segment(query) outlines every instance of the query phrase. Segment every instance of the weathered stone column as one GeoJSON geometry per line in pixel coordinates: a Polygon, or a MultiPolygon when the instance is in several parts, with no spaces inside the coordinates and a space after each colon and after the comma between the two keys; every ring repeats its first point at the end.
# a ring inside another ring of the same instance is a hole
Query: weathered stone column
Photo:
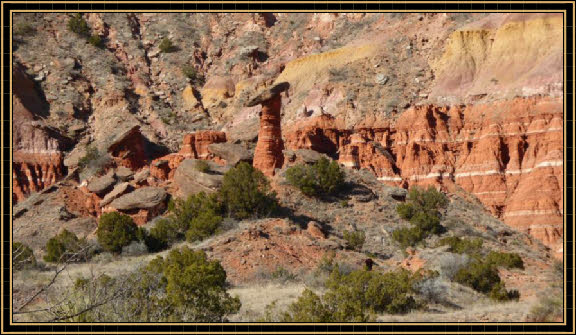
{"type": "Polygon", "coordinates": [[[251,107],[260,104],[262,105],[262,110],[260,116],[260,124],[257,143],[253,161],[253,166],[261,171],[267,176],[273,176],[276,168],[281,168],[283,164],[284,158],[283,154],[284,146],[281,129],[281,98],[280,93],[287,90],[289,86],[288,82],[283,82],[263,91],[247,103],[246,107],[251,107]]]}

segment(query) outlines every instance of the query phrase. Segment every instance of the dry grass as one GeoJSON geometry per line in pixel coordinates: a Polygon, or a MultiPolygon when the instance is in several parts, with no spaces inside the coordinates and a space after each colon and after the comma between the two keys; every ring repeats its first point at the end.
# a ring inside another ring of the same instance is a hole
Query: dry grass
{"type": "Polygon", "coordinates": [[[238,314],[231,317],[231,321],[256,321],[263,316],[266,306],[276,301],[276,306],[281,310],[283,310],[300,296],[305,287],[303,283],[290,283],[286,284],[272,283],[268,284],[233,288],[229,290],[231,295],[238,295],[242,303],[242,307],[238,314]]]}

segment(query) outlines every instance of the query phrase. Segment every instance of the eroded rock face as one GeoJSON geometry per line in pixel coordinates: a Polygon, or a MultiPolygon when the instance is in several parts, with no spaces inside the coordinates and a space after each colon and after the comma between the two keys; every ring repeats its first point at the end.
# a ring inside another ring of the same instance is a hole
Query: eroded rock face
{"type": "Polygon", "coordinates": [[[213,143],[221,143],[226,142],[226,133],[218,131],[206,130],[208,131],[200,131],[186,135],[183,140],[183,144],[181,149],[179,153],[187,158],[204,159],[209,159],[215,156],[208,151],[208,146],[213,143]]]}
{"type": "Polygon", "coordinates": [[[126,167],[133,170],[137,170],[145,165],[147,161],[147,155],[144,146],[144,139],[140,131],[140,126],[136,125],[123,132],[116,136],[116,137],[110,145],[107,150],[115,160],[117,165],[126,167]]]}
{"type": "Polygon", "coordinates": [[[284,154],[283,156],[284,145],[281,128],[281,113],[282,102],[281,93],[289,88],[289,83],[283,82],[272,87],[261,93],[247,104],[247,107],[251,107],[261,103],[262,109],[260,116],[260,126],[258,134],[258,140],[255,151],[253,165],[260,170],[267,176],[273,176],[276,168],[281,168],[284,162],[284,154]]]}
{"type": "Polygon", "coordinates": [[[395,123],[383,122],[354,129],[341,129],[341,122],[330,116],[324,115],[302,124],[295,125],[286,133],[286,146],[292,150],[303,148],[324,152],[338,159],[342,164],[352,168],[368,168],[383,182],[396,186],[408,187],[414,185],[440,185],[452,192],[458,186],[475,195],[495,215],[514,228],[530,233],[555,250],[561,247],[562,237],[562,180],[563,176],[562,115],[562,98],[532,97],[507,100],[487,104],[441,107],[430,105],[415,107],[402,114],[395,123]]]}
{"type": "Polygon", "coordinates": [[[24,200],[30,193],[39,191],[53,184],[66,175],[66,169],[63,164],[63,158],[62,151],[64,144],[63,138],[54,130],[46,126],[39,117],[44,115],[47,109],[47,105],[36,89],[34,83],[26,74],[23,67],[19,64],[15,64],[13,68],[13,181],[13,199],[15,203],[24,200]]]}

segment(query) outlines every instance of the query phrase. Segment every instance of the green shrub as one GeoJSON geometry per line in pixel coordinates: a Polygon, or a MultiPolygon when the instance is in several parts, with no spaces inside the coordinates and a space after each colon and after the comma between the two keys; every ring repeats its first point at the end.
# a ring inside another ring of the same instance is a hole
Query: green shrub
{"type": "Polygon", "coordinates": [[[75,261],[88,259],[87,258],[86,254],[80,254],[81,250],[87,246],[85,240],[81,240],[73,233],[65,229],[61,233],[49,239],[46,245],[46,253],[44,257],[44,261],[53,263],[64,262],[71,260],[75,261]]]}
{"type": "Polygon", "coordinates": [[[159,45],[159,48],[161,52],[166,53],[170,53],[176,51],[177,48],[169,38],[164,38],[159,45]]]}
{"type": "Polygon", "coordinates": [[[518,254],[514,253],[508,253],[491,251],[487,256],[486,259],[487,262],[492,264],[495,266],[500,266],[508,268],[513,268],[524,269],[523,259],[518,254]]]}
{"type": "Polygon", "coordinates": [[[97,235],[98,243],[107,251],[115,253],[120,253],[123,247],[128,245],[133,241],[138,240],[137,236],[138,228],[130,216],[116,212],[111,212],[109,213],[104,213],[100,218],[97,231],[97,235]]]}
{"type": "Polygon", "coordinates": [[[351,249],[358,251],[360,251],[362,248],[364,244],[366,237],[365,232],[363,231],[344,231],[343,236],[344,238],[347,242],[347,246],[351,249]]]}
{"type": "Polygon", "coordinates": [[[432,187],[425,190],[418,187],[413,187],[409,192],[406,202],[397,206],[397,212],[401,218],[410,222],[415,227],[408,229],[396,230],[392,237],[403,246],[413,246],[417,243],[426,238],[432,234],[440,234],[443,228],[440,224],[440,220],[442,216],[441,210],[447,207],[448,203],[447,197],[432,187]]]}
{"type": "MultiPolygon", "coordinates": [[[[160,282],[163,287],[164,295],[157,297],[157,304],[164,306],[169,306],[169,318],[181,321],[214,322],[224,321],[225,316],[238,312],[241,306],[240,301],[237,297],[231,297],[226,290],[226,272],[217,260],[209,261],[204,251],[194,251],[184,246],[184,248],[172,250],[165,258],[158,257],[151,262],[145,270],[151,274],[157,274],[161,275],[160,282]]],[[[143,280],[141,292],[150,292],[146,288],[147,282],[143,280]]],[[[153,304],[149,308],[154,308],[153,304]]]]}
{"type": "Polygon", "coordinates": [[[98,48],[103,48],[104,46],[102,38],[98,35],[96,34],[89,36],[88,42],[92,45],[98,48]]]}
{"type": "Polygon", "coordinates": [[[462,254],[467,254],[471,256],[477,255],[481,252],[483,243],[482,239],[478,238],[474,239],[460,239],[462,238],[451,236],[453,237],[448,237],[444,238],[439,241],[437,246],[441,246],[448,245],[450,246],[450,251],[455,253],[462,254]]]}
{"type": "Polygon", "coordinates": [[[322,156],[318,161],[311,165],[300,164],[289,168],[286,172],[286,178],[288,183],[298,188],[303,194],[310,196],[317,196],[327,194],[335,194],[344,184],[345,173],[341,168],[336,161],[330,161],[326,158],[322,156]]]}
{"type": "Polygon", "coordinates": [[[186,233],[186,240],[190,242],[202,240],[214,234],[220,225],[223,219],[213,211],[203,211],[190,221],[190,225],[188,230],[186,233]]]}
{"type": "Polygon", "coordinates": [[[243,219],[253,217],[265,217],[274,213],[279,207],[275,192],[271,191],[269,183],[265,176],[259,170],[254,168],[249,164],[245,162],[240,162],[237,166],[229,170],[224,176],[222,186],[218,193],[221,202],[225,208],[229,216],[239,219],[243,219]]]}
{"type": "Polygon", "coordinates": [[[501,282],[496,265],[490,261],[478,260],[468,265],[466,268],[463,268],[456,273],[454,280],[459,283],[470,287],[479,292],[489,295],[490,298],[501,301],[512,300],[518,300],[520,295],[518,291],[514,290],[510,291],[506,291],[503,283],[501,282]]]}
{"type": "Polygon", "coordinates": [[[36,30],[33,26],[28,23],[19,23],[15,25],[14,30],[14,34],[20,36],[30,36],[35,34],[36,30]]]}
{"type": "Polygon", "coordinates": [[[36,259],[31,248],[23,243],[17,242],[12,243],[12,265],[15,270],[21,270],[28,267],[32,267],[36,266],[36,259]]]}
{"type": "Polygon", "coordinates": [[[190,196],[185,200],[179,199],[171,200],[168,205],[168,213],[167,217],[160,220],[150,230],[149,234],[157,248],[164,248],[179,240],[187,239],[189,241],[202,240],[215,233],[223,220],[221,216],[223,208],[216,194],[208,194],[202,192],[190,196]]]}
{"type": "Polygon", "coordinates": [[[81,13],[77,13],[69,19],[67,26],[69,31],[73,32],[81,36],[85,37],[89,37],[90,35],[90,28],[88,24],[84,18],[83,18],[81,13]]]}
{"type": "Polygon", "coordinates": [[[290,305],[281,318],[280,322],[363,322],[372,321],[376,313],[406,313],[422,306],[413,297],[414,292],[412,288],[419,277],[405,270],[383,273],[374,271],[358,270],[345,274],[340,273],[339,266],[335,266],[326,284],[327,292],[321,297],[309,290],[305,290],[298,300],[290,305]]]}
{"type": "Polygon", "coordinates": [[[405,249],[410,246],[414,246],[421,241],[427,236],[420,228],[416,227],[412,227],[410,228],[403,228],[397,229],[392,232],[392,236],[394,240],[398,242],[403,249],[405,249]]]}
{"type": "Polygon", "coordinates": [[[165,218],[157,221],[154,226],[149,230],[149,235],[156,243],[157,241],[156,248],[163,249],[178,240],[178,231],[175,224],[169,219],[165,218]]]}
{"type": "Polygon", "coordinates": [[[297,300],[297,301],[288,306],[287,310],[281,317],[281,322],[333,322],[333,316],[327,305],[323,302],[321,298],[309,289],[305,289],[302,294],[297,300]]]}
{"type": "Polygon", "coordinates": [[[199,73],[198,72],[194,66],[188,65],[183,65],[181,69],[182,73],[193,83],[200,86],[203,86],[205,82],[205,79],[203,75],[199,73]]]}
{"type": "Polygon", "coordinates": [[[195,169],[198,171],[204,173],[206,173],[210,171],[210,164],[207,162],[203,160],[199,160],[196,162],[195,169]]]}
{"type": "Polygon", "coordinates": [[[226,273],[218,261],[210,261],[202,250],[194,251],[186,247],[173,250],[164,257],[158,257],[146,265],[113,278],[105,275],[89,278],[77,278],[70,293],[55,298],[58,303],[53,303],[51,313],[61,321],[78,322],[226,322],[227,316],[238,312],[241,305],[238,297],[231,297],[227,290],[226,273]]]}

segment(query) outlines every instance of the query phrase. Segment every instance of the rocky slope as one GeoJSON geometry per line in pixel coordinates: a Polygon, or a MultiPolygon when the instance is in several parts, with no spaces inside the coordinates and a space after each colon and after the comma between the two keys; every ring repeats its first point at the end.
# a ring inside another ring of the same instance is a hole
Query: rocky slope
{"type": "MultiPolygon", "coordinates": [[[[300,148],[326,154],[351,169],[367,169],[383,183],[404,187],[420,184],[433,184],[482,204],[489,212],[515,229],[528,233],[550,247],[557,258],[562,256],[563,174],[563,152],[562,17],[550,14],[288,14],[284,13],[248,14],[129,14],[97,13],[83,14],[92,31],[105,41],[100,49],[66,29],[69,15],[20,13],[14,16],[15,26],[28,24],[34,33],[15,32],[13,78],[13,127],[13,201],[18,202],[15,226],[24,225],[22,238],[33,239],[40,227],[29,229],[37,209],[27,196],[40,190],[53,190],[36,196],[55,201],[75,217],[92,220],[104,211],[118,210],[133,216],[142,225],[164,211],[167,194],[182,196],[202,190],[216,189],[229,165],[241,160],[251,161],[269,176],[297,160],[306,160],[300,148]],[[58,184],[92,148],[96,148],[99,156],[110,158],[94,169],[74,176],[63,186],[58,184]],[[284,81],[290,85],[273,99],[253,102],[258,93],[284,81]],[[215,174],[195,170],[197,159],[210,160],[215,174]],[[159,45],[167,37],[176,46],[172,52],[161,52],[159,45]]],[[[65,226],[69,215],[48,216],[42,225],[65,226]]]]}

